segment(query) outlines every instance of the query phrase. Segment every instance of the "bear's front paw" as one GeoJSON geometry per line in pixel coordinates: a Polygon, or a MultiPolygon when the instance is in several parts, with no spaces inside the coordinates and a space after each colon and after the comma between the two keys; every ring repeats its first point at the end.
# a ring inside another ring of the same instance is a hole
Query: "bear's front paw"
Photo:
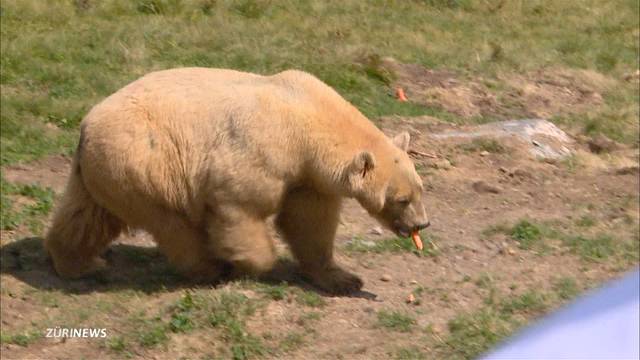
{"type": "Polygon", "coordinates": [[[322,272],[311,275],[312,282],[321,289],[330,293],[340,295],[352,293],[360,290],[363,286],[363,281],[356,275],[334,266],[322,272]]]}

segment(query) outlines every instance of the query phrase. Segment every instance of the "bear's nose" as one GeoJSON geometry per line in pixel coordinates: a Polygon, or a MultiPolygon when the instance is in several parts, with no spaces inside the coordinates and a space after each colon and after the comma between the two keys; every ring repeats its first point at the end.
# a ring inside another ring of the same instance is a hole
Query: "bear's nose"
{"type": "Polygon", "coordinates": [[[415,230],[419,231],[426,228],[430,226],[430,222],[429,220],[426,222],[415,226],[415,230]]]}

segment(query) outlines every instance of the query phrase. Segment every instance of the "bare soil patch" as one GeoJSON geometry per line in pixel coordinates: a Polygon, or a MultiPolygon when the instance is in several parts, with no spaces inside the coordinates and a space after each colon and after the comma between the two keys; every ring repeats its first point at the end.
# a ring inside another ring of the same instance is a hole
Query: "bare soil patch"
{"type": "Polygon", "coordinates": [[[499,76],[498,81],[476,77],[456,74],[448,70],[428,69],[420,65],[400,63],[390,58],[384,58],[380,66],[392,74],[393,81],[392,86],[405,89],[409,101],[429,106],[435,106],[465,118],[484,117],[492,117],[501,119],[520,117],[550,118],[557,115],[575,114],[596,108],[603,104],[602,93],[617,85],[616,80],[591,70],[578,70],[563,68],[547,68],[522,74],[512,74],[499,76]]]}

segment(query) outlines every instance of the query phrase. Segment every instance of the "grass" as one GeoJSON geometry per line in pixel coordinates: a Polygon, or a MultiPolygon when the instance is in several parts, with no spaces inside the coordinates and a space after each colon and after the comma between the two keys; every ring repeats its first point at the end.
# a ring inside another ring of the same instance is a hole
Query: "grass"
{"type": "Polygon", "coordinates": [[[301,290],[297,292],[296,298],[296,302],[301,305],[309,307],[316,307],[314,308],[324,307],[326,304],[326,302],[322,296],[315,292],[305,290],[301,290]]]}
{"type": "Polygon", "coordinates": [[[0,336],[0,343],[5,344],[13,344],[25,347],[39,339],[43,336],[41,332],[33,331],[29,331],[31,332],[27,332],[16,334],[7,334],[3,332],[0,336]]]}
{"type": "Polygon", "coordinates": [[[29,185],[13,184],[2,179],[1,188],[0,221],[0,227],[4,230],[14,230],[24,224],[33,234],[39,234],[43,228],[43,222],[53,207],[54,193],[52,189],[48,188],[43,188],[37,185],[29,185]],[[27,198],[28,202],[21,204],[15,200],[19,197],[27,198]]]}
{"type": "Polygon", "coordinates": [[[525,249],[531,249],[535,244],[539,243],[542,238],[542,232],[539,226],[527,220],[521,220],[512,227],[510,234],[511,238],[518,242],[520,248],[525,249]]]}
{"type": "Polygon", "coordinates": [[[409,314],[397,311],[382,310],[377,313],[377,324],[379,327],[389,329],[400,332],[410,332],[416,324],[415,318],[409,314]]]}
{"type": "Polygon", "coordinates": [[[553,288],[556,293],[560,299],[564,300],[568,300],[572,299],[577,296],[580,290],[576,282],[573,278],[567,277],[563,277],[554,281],[553,288]]]}
{"type": "Polygon", "coordinates": [[[491,225],[482,231],[482,237],[487,238],[500,233],[507,235],[518,244],[518,247],[524,250],[530,250],[534,249],[541,250],[545,250],[546,247],[543,241],[547,238],[557,237],[557,232],[551,227],[546,224],[536,222],[529,219],[521,219],[511,226],[504,224],[491,225]]]}
{"type": "Polygon", "coordinates": [[[555,301],[553,294],[533,290],[529,290],[523,293],[500,297],[495,291],[491,291],[483,306],[473,311],[459,314],[448,322],[449,333],[444,339],[438,338],[436,349],[438,353],[436,358],[459,359],[472,359],[487,351],[500,341],[518,330],[526,321],[547,311],[555,301]]]}
{"type": "Polygon", "coordinates": [[[284,282],[277,284],[268,284],[253,282],[250,281],[244,284],[249,288],[255,288],[257,292],[266,296],[267,298],[278,301],[288,299],[294,299],[297,304],[309,307],[322,307],[326,305],[324,298],[317,293],[313,291],[306,290],[296,287],[289,286],[289,283],[284,282]]]}
{"type": "Polygon", "coordinates": [[[618,243],[611,235],[601,234],[602,235],[590,236],[577,235],[575,236],[566,236],[563,240],[564,244],[573,250],[573,252],[577,254],[582,258],[589,261],[601,261],[617,253],[619,248],[618,243]]]}
{"type": "Polygon", "coordinates": [[[400,348],[395,351],[393,355],[395,360],[417,360],[426,359],[428,356],[417,347],[413,346],[411,347],[406,347],[400,348]]]}
{"type": "Polygon", "coordinates": [[[594,226],[596,223],[596,219],[589,215],[583,215],[576,221],[576,225],[580,227],[586,227],[586,228],[594,226]]]}
{"type": "Polygon", "coordinates": [[[278,350],[284,353],[288,353],[296,350],[304,346],[305,342],[305,334],[297,332],[290,333],[279,343],[278,350]]]}
{"type": "Polygon", "coordinates": [[[486,351],[500,340],[509,335],[513,330],[513,325],[506,319],[500,316],[500,314],[489,308],[485,308],[471,313],[458,315],[448,323],[449,336],[444,341],[442,346],[444,352],[448,354],[450,359],[471,359],[486,351]]]}
{"type": "Polygon", "coordinates": [[[535,314],[539,314],[545,311],[548,307],[546,296],[538,291],[530,290],[517,296],[506,299],[500,304],[499,308],[503,314],[526,313],[535,314]]]}
{"type": "Polygon", "coordinates": [[[485,151],[491,153],[505,153],[507,150],[504,145],[500,144],[501,143],[494,139],[484,138],[473,139],[470,143],[465,143],[458,146],[462,149],[467,152],[478,152],[485,151]]]}
{"type": "MultiPolygon", "coordinates": [[[[550,66],[590,69],[618,79],[637,68],[638,3],[632,0],[568,2],[497,2],[450,0],[409,1],[390,4],[377,2],[343,1],[274,2],[258,0],[224,1],[201,0],[68,1],[6,0],[2,4],[0,76],[2,108],[0,112],[1,164],[27,161],[53,153],[71,153],[77,141],[77,125],[87,111],[101,99],[141,75],[154,70],[182,66],[222,67],[270,74],[290,67],[310,71],[335,88],[368,116],[374,118],[384,115],[433,115],[454,121],[462,121],[454,115],[431,108],[395,101],[387,87],[394,77],[379,65],[381,57],[392,56],[403,62],[416,63],[432,68],[447,68],[463,74],[481,74],[490,79],[500,73],[518,73],[550,66]]],[[[635,141],[638,96],[633,84],[622,83],[604,95],[604,108],[587,115],[558,118],[558,122],[583,124],[587,133],[604,133],[628,141],[635,141]]]]}
{"type": "MultiPolygon", "coordinates": [[[[138,346],[149,348],[166,345],[175,333],[188,333],[196,329],[209,328],[218,329],[224,342],[228,346],[220,349],[226,358],[245,359],[265,354],[269,351],[259,338],[248,331],[245,324],[247,319],[254,314],[260,303],[234,291],[222,291],[211,294],[203,291],[194,292],[185,291],[180,298],[156,315],[148,316],[143,312],[135,314],[128,323],[121,326],[128,331],[122,337],[129,339],[134,339],[138,346]]],[[[108,348],[116,352],[122,352],[128,343],[115,341],[107,344],[108,348]]]]}
{"type": "Polygon", "coordinates": [[[507,235],[518,243],[518,247],[524,250],[535,250],[540,254],[548,253],[549,249],[547,240],[554,239],[584,260],[592,262],[601,262],[610,258],[629,263],[637,262],[640,245],[640,240],[637,235],[628,239],[604,232],[595,233],[593,229],[596,225],[596,221],[591,216],[585,215],[574,221],[575,226],[571,227],[568,223],[561,227],[553,222],[538,222],[528,219],[521,219],[512,226],[501,224],[490,226],[483,230],[482,237],[487,238],[500,233],[507,235]]]}
{"type": "Polygon", "coordinates": [[[112,351],[117,352],[124,352],[127,348],[127,343],[126,339],[122,336],[114,336],[109,338],[108,338],[105,343],[107,348],[112,351]]]}
{"type": "Polygon", "coordinates": [[[410,238],[405,238],[397,237],[374,241],[361,239],[356,237],[346,244],[345,249],[350,252],[355,253],[387,253],[410,252],[420,256],[433,256],[437,254],[430,244],[433,242],[433,236],[421,234],[424,245],[423,250],[417,250],[413,242],[410,238]]]}

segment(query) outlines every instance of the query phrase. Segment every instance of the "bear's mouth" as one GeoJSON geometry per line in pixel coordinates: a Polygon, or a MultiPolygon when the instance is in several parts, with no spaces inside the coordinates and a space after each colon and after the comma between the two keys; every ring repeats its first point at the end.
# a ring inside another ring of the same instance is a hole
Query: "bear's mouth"
{"type": "Polygon", "coordinates": [[[396,234],[401,237],[409,237],[411,234],[411,232],[409,228],[408,227],[397,224],[396,224],[393,229],[396,234]]]}

